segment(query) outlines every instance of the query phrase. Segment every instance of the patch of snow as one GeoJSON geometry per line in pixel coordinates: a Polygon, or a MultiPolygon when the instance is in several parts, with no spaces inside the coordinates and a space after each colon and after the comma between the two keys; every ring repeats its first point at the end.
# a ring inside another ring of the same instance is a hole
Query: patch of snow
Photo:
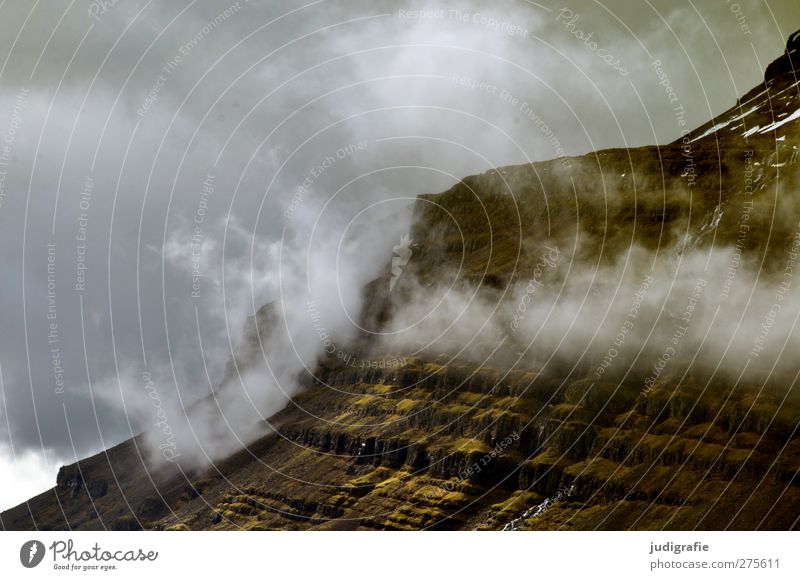
{"type": "Polygon", "coordinates": [[[712,222],[710,223],[709,228],[713,230],[717,228],[720,222],[724,212],[721,209],[719,205],[715,209],[714,214],[712,218],[712,222]]]}
{"type": "Polygon", "coordinates": [[[736,116],[728,121],[730,123],[738,121],[742,119],[746,116],[752,113],[758,109],[759,105],[753,107],[749,110],[737,116],[736,116]]]}
{"type": "Polygon", "coordinates": [[[763,133],[777,129],[787,123],[795,120],[800,118],[800,109],[797,109],[796,111],[784,119],[775,122],[765,127],[758,132],[763,133]]]}
{"type": "MultiPolygon", "coordinates": [[[[773,100],[778,96],[792,89],[798,85],[800,85],[800,81],[797,81],[788,87],[780,91],[773,96],[772,99],[773,100]]],[[[769,89],[765,89],[754,96],[744,103],[742,105],[749,103],[769,92],[769,89]]],[[[790,92],[790,98],[797,96],[790,92]]],[[[758,105],[760,106],[766,104],[766,101],[764,101],[758,105]]]]}
{"type": "Polygon", "coordinates": [[[719,205],[714,209],[714,211],[708,224],[704,224],[701,228],[700,232],[704,232],[707,230],[711,231],[716,230],[724,213],[719,205]]]}
{"type": "Polygon", "coordinates": [[[776,137],[776,141],[785,141],[785,135],[777,138],[776,137]]]}
{"type": "Polygon", "coordinates": [[[742,105],[751,102],[768,92],[768,89],[766,89],[760,92],[755,95],[745,103],[742,103],[742,105]]]}
{"type": "Polygon", "coordinates": [[[784,166],[786,164],[784,163],[780,163],[776,164],[771,164],[770,166],[775,168],[779,168],[784,166]]]}
{"type": "Polygon", "coordinates": [[[759,131],[760,127],[761,126],[757,125],[752,128],[748,130],[743,133],[743,137],[748,137],[754,134],[759,131]]]}
{"type": "Polygon", "coordinates": [[[528,509],[519,517],[514,519],[505,525],[502,531],[517,531],[521,522],[528,519],[534,519],[539,517],[555,504],[571,496],[576,486],[572,485],[568,488],[561,486],[555,496],[546,499],[541,503],[528,509]]]}
{"type": "Polygon", "coordinates": [[[720,123],[712,127],[699,136],[690,141],[693,142],[712,134],[729,125],[730,121],[725,121],[727,122],[720,123]]]}

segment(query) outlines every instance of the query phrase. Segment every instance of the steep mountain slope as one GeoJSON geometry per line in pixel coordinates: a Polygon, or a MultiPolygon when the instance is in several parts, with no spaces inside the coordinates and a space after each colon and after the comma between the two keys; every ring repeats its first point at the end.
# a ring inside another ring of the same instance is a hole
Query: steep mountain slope
{"type": "MultiPolygon", "coordinates": [[[[499,345],[479,337],[466,351],[456,335],[424,345],[378,341],[366,334],[352,345],[357,361],[325,360],[294,403],[270,420],[275,432],[203,473],[181,473],[174,464],[153,472],[143,466],[140,437],[60,470],[56,488],[0,515],[5,529],[424,529],[794,529],[799,526],[800,396],[796,372],[759,367],[740,382],[682,352],[672,370],[647,383],[649,368],[620,364],[595,377],[604,352],[539,361],[512,332],[499,345]]],[[[695,249],[711,260],[732,247],[764,277],[780,276],[800,222],[796,190],[800,133],[800,84],[793,71],[794,45],[768,68],[764,84],[744,95],[735,107],[668,146],[602,151],[579,157],[497,169],[465,179],[444,193],[419,197],[412,233],[413,253],[393,292],[389,292],[391,271],[365,288],[364,326],[374,330],[386,328],[422,288],[435,295],[439,288],[472,290],[490,303],[514,304],[546,252],[555,246],[567,265],[598,272],[617,263],[631,247],[677,260],[695,249]]],[[[248,327],[251,347],[236,358],[242,368],[258,353],[258,333],[266,334],[277,317],[266,305],[248,327]]]]}

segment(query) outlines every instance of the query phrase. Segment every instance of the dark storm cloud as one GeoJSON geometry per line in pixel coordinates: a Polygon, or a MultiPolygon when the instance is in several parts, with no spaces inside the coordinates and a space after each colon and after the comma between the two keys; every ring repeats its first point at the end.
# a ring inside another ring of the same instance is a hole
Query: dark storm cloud
{"type": "MultiPolygon", "coordinates": [[[[673,109],[651,63],[659,59],[685,109],[688,129],[703,123],[761,80],[764,66],[782,51],[787,35],[800,26],[800,9],[786,2],[488,2],[146,2],[142,1],[33,3],[21,0],[5,2],[0,10],[0,138],[9,146],[0,207],[0,254],[6,279],[0,289],[3,326],[0,356],[3,378],[2,461],[16,473],[44,470],[43,478],[3,501],[12,504],[53,478],[53,465],[103,448],[159,421],[155,400],[172,416],[216,385],[247,314],[278,295],[279,242],[284,234],[299,256],[335,258],[339,237],[353,217],[368,237],[369,254],[354,252],[341,272],[315,278],[322,295],[335,292],[346,274],[345,292],[351,294],[386,262],[405,225],[402,220],[381,235],[367,227],[383,209],[402,214],[415,194],[442,190],[460,177],[500,165],[586,152],[594,149],[671,141],[680,135],[673,109]],[[313,236],[311,229],[324,202],[340,189],[313,236]],[[399,199],[358,214],[372,203],[399,199]],[[35,463],[45,449],[49,460],[35,463]]],[[[320,349],[312,335],[295,356],[310,365],[320,349]]],[[[342,325],[338,303],[317,297],[326,308],[330,327],[342,325]]],[[[267,414],[286,399],[271,395],[258,403],[267,414]]],[[[291,285],[306,266],[292,257],[291,285]]],[[[358,300],[348,294],[345,306],[357,310],[358,300]]]]}

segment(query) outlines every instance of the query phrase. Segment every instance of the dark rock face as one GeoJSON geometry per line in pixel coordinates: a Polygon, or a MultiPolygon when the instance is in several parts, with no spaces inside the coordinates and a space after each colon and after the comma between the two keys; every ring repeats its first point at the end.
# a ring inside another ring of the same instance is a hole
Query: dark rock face
{"type": "Polygon", "coordinates": [[[787,42],[786,52],[791,53],[797,50],[800,46],[800,31],[797,31],[790,36],[787,42]]]}
{"type": "Polygon", "coordinates": [[[105,496],[108,490],[108,485],[105,481],[99,480],[89,482],[86,486],[86,489],[89,495],[93,499],[97,499],[105,496]]]}
{"type": "Polygon", "coordinates": [[[113,531],[138,531],[142,530],[142,526],[135,518],[128,516],[123,516],[116,519],[110,529],[113,531]]]}
{"type": "Polygon", "coordinates": [[[787,42],[785,53],[778,59],[769,65],[765,73],[765,82],[768,82],[784,74],[793,74],[797,77],[800,72],[797,67],[800,65],[800,53],[797,52],[800,47],[800,30],[790,36],[787,42]]]}
{"type": "Polygon", "coordinates": [[[71,497],[76,498],[80,493],[83,487],[83,478],[80,472],[73,466],[65,466],[60,469],[57,475],[57,480],[56,484],[58,489],[64,490],[68,491],[71,497]]]}
{"type": "Polygon", "coordinates": [[[782,57],[781,57],[769,65],[765,73],[765,81],[769,82],[785,74],[796,74],[800,73],[798,67],[800,64],[800,56],[797,51],[797,47],[785,53],[782,57]]]}
{"type": "Polygon", "coordinates": [[[162,499],[155,497],[146,498],[137,508],[137,517],[140,521],[144,520],[145,521],[159,519],[164,516],[170,511],[168,506],[162,499]]]}
{"type": "MultiPolygon", "coordinates": [[[[790,529],[796,526],[800,496],[797,476],[800,445],[793,428],[800,413],[800,390],[789,380],[745,418],[742,410],[758,388],[739,385],[734,393],[724,384],[702,390],[670,377],[641,398],[639,382],[626,382],[604,407],[607,385],[595,390],[582,378],[559,391],[560,378],[519,371],[509,378],[493,367],[462,365],[393,395],[389,387],[400,388],[399,377],[424,378],[436,365],[411,358],[397,373],[375,373],[349,385],[350,395],[318,383],[296,399],[303,412],[288,409],[275,418],[280,432],[229,459],[189,485],[176,475],[162,479],[148,493],[144,475],[118,469],[131,453],[131,446],[116,448],[108,454],[135,513],[126,510],[122,494],[108,493],[94,501],[95,515],[87,494],[74,494],[78,480],[68,467],[62,471],[56,493],[73,529],[418,529],[501,528],[514,519],[516,528],[574,528],[651,527],[670,520],[672,528],[790,529]],[[526,511],[550,498],[546,512],[516,522],[526,511]],[[452,381],[463,381],[467,388],[437,396],[452,381]],[[780,415],[773,413],[779,399],[785,401],[780,415]],[[315,417],[337,418],[334,424],[315,417]],[[535,383],[537,388],[525,390],[523,385],[535,383]]],[[[52,510],[53,498],[46,493],[30,503],[39,527],[66,527],[60,511],[52,510]]],[[[5,527],[27,528],[32,516],[18,509],[2,514],[5,527]]],[[[81,470],[96,477],[109,468],[104,454],[81,462],[81,470]]],[[[342,380],[334,366],[325,372],[334,383],[342,380]]]]}
{"type": "MultiPolygon", "coordinates": [[[[644,394],[641,377],[609,370],[603,381],[591,380],[593,364],[557,361],[544,372],[498,356],[477,362],[447,356],[462,345],[444,345],[442,353],[415,356],[375,351],[364,337],[359,355],[376,364],[359,368],[326,359],[292,405],[270,420],[278,430],[205,472],[188,474],[191,482],[169,465],[155,471],[142,463],[137,438],[59,471],[56,488],[0,515],[6,529],[501,529],[513,520],[516,529],[796,529],[800,520],[800,440],[797,436],[800,388],[790,375],[771,374],[766,394],[759,382],[707,381],[702,367],[687,381],[678,373],[666,373],[644,394]]],[[[412,237],[419,246],[391,296],[383,279],[368,286],[364,318],[380,327],[412,290],[407,282],[434,283],[462,266],[454,284],[482,284],[489,291],[525,282],[545,244],[555,239],[564,253],[589,262],[613,261],[633,242],[647,248],[675,245],[677,231],[690,232],[692,247],[735,242],[744,205],[752,202],[747,255],[758,256],[765,272],[774,271],[798,218],[795,198],[770,196],[782,179],[797,183],[800,121],[773,126],[800,108],[793,63],[800,40],[798,33],[789,39],[786,53],[767,69],[765,84],[752,90],[732,109],[669,146],[602,151],[570,160],[569,172],[561,160],[504,168],[468,177],[447,191],[418,204],[412,237]],[[658,184],[635,190],[629,175],[658,184]],[[687,146],[694,174],[687,173],[687,146]],[[776,224],[773,215],[793,217],[776,224]],[[601,181],[608,195],[597,195],[601,181]],[[573,241],[580,225],[581,243],[573,241]]],[[[248,324],[246,349],[237,355],[237,367],[259,354],[258,339],[276,319],[271,307],[265,305],[248,324]]]]}
{"type": "Polygon", "coordinates": [[[93,479],[86,482],[77,465],[63,467],[58,471],[56,484],[57,489],[67,491],[70,497],[75,498],[79,497],[84,489],[90,498],[95,499],[103,497],[108,491],[108,486],[107,482],[101,479],[93,479]]]}

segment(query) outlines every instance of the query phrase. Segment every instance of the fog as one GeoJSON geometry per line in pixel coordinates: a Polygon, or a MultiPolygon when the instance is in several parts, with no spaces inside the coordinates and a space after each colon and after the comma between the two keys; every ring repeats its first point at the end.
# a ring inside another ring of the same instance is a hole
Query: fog
{"type": "Polygon", "coordinates": [[[634,246],[613,265],[592,266],[548,246],[543,250],[542,259],[526,281],[509,290],[512,296],[501,296],[499,292],[482,292],[480,284],[460,289],[414,287],[416,282],[408,280],[406,289],[413,298],[402,304],[378,350],[447,360],[455,356],[483,365],[523,368],[553,374],[566,381],[581,379],[639,386],[643,397],[670,376],[673,385],[685,377],[702,382],[714,376],[735,385],[740,382],[762,385],[764,377],[791,377],[797,373],[796,349],[800,346],[797,322],[800,317],[800,291],[793,279],[800,246],[800,232],[786,247],[781,271],[767,275],[746,262],[738,261],[731,246],[719,247],[712,262],[705,251],[693,250],[678,255],[676,247],[664,248],[657,259],[652,251],[634,246]]]}

